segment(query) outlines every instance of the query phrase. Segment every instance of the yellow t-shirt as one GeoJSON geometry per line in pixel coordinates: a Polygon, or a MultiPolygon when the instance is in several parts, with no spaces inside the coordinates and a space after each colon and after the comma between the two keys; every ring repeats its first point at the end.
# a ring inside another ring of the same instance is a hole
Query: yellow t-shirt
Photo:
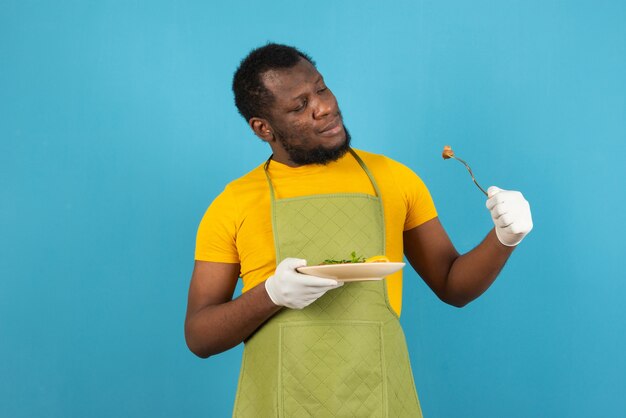
{"type": "MultiPolygon", "coordinates": [[[[222,193],[210,205],[200,223],[197,234],[195,260],[229,263],[239,263],[244,292],[261,283],[274,272],[276,265],[271,216],[270,192],[262,164],[246,175],[228,184],[222,193]]],[[[438,216],[429,192],[422,180],[411,170],[402,164],[381,155],[355,150],[364,162],[376,180],[382,196],[386,233],[386,256],[392,261],[403,261],[403,232],[438,216]]],[[[367,193],[375,196],[375,191],[367,175],[349,152],[342,158],[326,165],[307,165],[294,168],[274,161],[269,164],[269,171],[277,199],[317,194],[338,193],[367,193]]],[[[402,275],[401,271],[387,277],[387,290],[390,304],[397,314],[401,313],[402,299],[402,275]]]]}

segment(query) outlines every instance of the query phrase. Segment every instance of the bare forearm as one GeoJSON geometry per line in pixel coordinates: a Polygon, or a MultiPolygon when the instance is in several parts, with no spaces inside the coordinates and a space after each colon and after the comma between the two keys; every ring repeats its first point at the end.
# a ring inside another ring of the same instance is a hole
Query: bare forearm
{"type": "Polygon", "coordinates": [[[469,252],[458,257],[453,263],[448,275],[444,294],[446,302],[459,307],[463,306],[475,299],[485,292],[495,280],[513,251],[515,247],[508,247],[499,242],[494,230],[491,230],[483,241],[475,248],[469,252]]]}
{"type": "Polygon", "coordinates": [[[187,343],[191,351],[203,358],[225,351],[239,344],[247,338],[268,319],[280,310],[281,306],[276,306],[268,296],[263,283],[246,292],[236,299],[222,304],[208,306],[189,316],[185,328],[187,343]]]}

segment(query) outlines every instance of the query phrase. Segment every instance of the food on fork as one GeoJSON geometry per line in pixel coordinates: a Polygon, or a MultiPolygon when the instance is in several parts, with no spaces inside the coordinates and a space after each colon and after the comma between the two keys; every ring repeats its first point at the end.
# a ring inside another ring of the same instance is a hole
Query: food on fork
{"type": "Polygon", "coordinates": [[[449,145],[445,145],[442,153],[442,157],[445,159],[448,159],[454,157],[454,152],[450,146],[449,145]]]}
{"type": "Polygon", "coordinates": [[[454,155],[454,152],[449,145],[445,145],[441,156],[445,159],[454,159],[458,161],[464,165],[467,169],[472,178],[473,181],[478,188],[488,197],[488,194],[478,183],[475,178],[473,173],[469,165],[463,160],[454,155]]]}

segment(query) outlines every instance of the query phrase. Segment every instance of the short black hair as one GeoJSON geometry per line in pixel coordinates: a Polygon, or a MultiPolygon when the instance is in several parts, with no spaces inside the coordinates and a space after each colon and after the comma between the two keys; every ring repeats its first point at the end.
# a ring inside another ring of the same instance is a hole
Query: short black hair
{"type": "Polygon", "coordinates": [[[315,62],[305,53],[291,46],[273,43],[269,43],[264,46],[252,50],[241,62],[234,75],[232,88],[234,93],[235,104],[240,114],[248,121],[253,117],[268,118],[267,109],[274,103],[274,96],[265,86],[261,78],[262,74],[270,70],[292,68],[303,58],[315,66],[315,62]]]}

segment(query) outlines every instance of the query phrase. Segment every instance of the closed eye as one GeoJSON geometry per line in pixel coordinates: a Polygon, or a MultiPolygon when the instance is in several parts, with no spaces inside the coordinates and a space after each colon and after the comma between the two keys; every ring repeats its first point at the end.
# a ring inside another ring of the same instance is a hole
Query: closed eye
{"type": "Polygon", "coordinates": [[[306,106],[308,104],[308,100],[306,99],[304,99],[300,105],[296,108],[291,111],[296,112],[303,110],[306,106]]]}

